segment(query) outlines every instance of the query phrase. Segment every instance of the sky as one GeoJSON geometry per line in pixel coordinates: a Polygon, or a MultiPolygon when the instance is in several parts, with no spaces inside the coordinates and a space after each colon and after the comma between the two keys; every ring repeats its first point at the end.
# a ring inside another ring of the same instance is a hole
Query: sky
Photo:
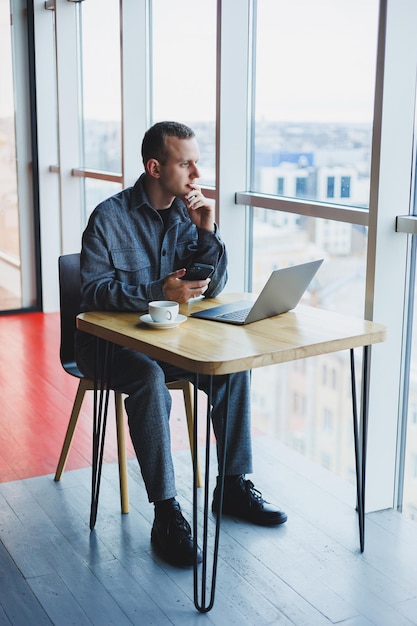
{"type": "Polygon", "coordinates": [[[368,121],[372,118],[375,75],[378,7],[376,0],[316,0],[312,2],[308,0],[259,0],[257,62],[257,110],[267,119],[294,119],[298,121],[368,121]]]}
{"type": "MultiPolygon", "coordinates": [[[[378,5],[378,0],[269,0],[258,0],[256,63],[256,117],[271,120],[320,121],[370,121],[373,111],[378,5]]],[[[176,0],[157,0],[155,39],[157,43],[154,75],[158,76],[155,86],[156,118],[166,117],[169,109],[174,117],[182,116],[189,120],[214,119],[215,49],[215,2],[211,0],[176,0]],[[166,41],[172,41],[173,24],[177,34],[174,44],[167,53],[166,41]]]]}
{"type": "MultiPolygon", "coordinates": [[[[265,120],[369,122],[372,115],[376,52],[378,0],[258,0],[258,34],[256,76],[256,118],[265,120]]],[[[215,115],[215,50],[216,0],[153,0],[154,38],[153,68],[154,72],[153,119],[167,118],[194,121],[213,120],[215,115]]],[[[84,104],[86,117],[107,120],[120,119],[120,90],[111,86],[120,83],[118,0],[88,0],[82,3],[84,43],[84,104]],[[98,12],[100,16],[99,29],[97,19],[98,12]]],[[[8,4],[0,0],[0,115],[13,106],[10,91],[3,87],[11,77],[6,48],[9,44],[5,29],[9,28],[8,4]]]]}

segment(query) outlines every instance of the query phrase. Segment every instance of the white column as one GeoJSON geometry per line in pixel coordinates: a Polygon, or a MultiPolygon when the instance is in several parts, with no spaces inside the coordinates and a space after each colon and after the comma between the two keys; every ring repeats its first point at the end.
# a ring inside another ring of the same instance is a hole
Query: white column
{"type": "MultiPolygon", "coordinates": [[[[371,380],[370,388],[367,486],[366,507],[368,511],[392,507],[394,503],[397,445],[398,414],[399,410],[402,360],[404,306],[406,295],[407,235],[395,233],[395,216],[409,213],[413,148],[417,58],[417,40],[414,27],[417,22],[417,4],[412,0],[387,0],[387,23],[385,41],[385,54],[380,54],[376,95],[373,159],[371,185],[365,317],[386,324],[388,331],[387,342],[372,348],[371,380]]],[[[379,45],[384,47],[384,32],[381,32],[379,45]]],[[[381,1],[381,14],[383,17],[385,1],[381,1]]]]}
{"type": "Polygon", "coordinates": [[[218,30],[217,70],[218,74],[216,154],[216,183],[217,195],[216,200],[219,217],[220,232],[229,252],[228,277],[227,291],[241,291],[247,288],[248,265],[250,261],[247,246],[247,208],[235,204],[235,192],[247,189],[248,155],[249,84],[248,68],[251,38],[250,26],[251,22],[250,9],[252,3],[247,0],[218,0],[218,30]]]}
{"type": "Polygon", "coordinates": [[[58,257],[61,253],[61,214],[59,184],[59,174],[50,172],[49,167],[58,164],[58,134],[54,29],[54,13],[50,10],[46,10],[44,0],[35,0],[34,5],[35,37],[36,91],[38,147],[39,183],[40,237],[41,273],[43,308],[45,312],[59,310],[59,296],[57,262],[58,257]]]}

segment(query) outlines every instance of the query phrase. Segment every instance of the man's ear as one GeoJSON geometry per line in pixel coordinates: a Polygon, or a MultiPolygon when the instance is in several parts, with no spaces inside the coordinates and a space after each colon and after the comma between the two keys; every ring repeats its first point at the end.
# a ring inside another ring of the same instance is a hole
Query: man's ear
{"type": "Polygon", "coordinates": [[[160,164],[158,160],[154,158],[152,158],[147,161],[146,166],[145,168],[147,173],[151,176],[155,178],[159,178],[160,174],[160,164]]]}

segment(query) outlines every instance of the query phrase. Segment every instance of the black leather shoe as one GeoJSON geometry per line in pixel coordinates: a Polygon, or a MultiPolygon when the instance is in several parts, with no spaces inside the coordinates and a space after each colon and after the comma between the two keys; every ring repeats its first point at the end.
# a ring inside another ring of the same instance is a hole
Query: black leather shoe
{"type": "MultiPolygon", "coordinates": [[[[232,484],[225,482],[222,513],[228,515],[243,519],[255,524],[266,526],[273,526],[282,524],[287,521],[287,514],[263,499],[261,493],[254,488],[254,484],[249,480],[245,480],[244,475],[240,475],[232,484]]],[[[213,496],[212,510],[214,514],[219,512],[219,489],[217,483],[213,496]]]]}
{"type": "MultiPolygon", "coordinates": [[[[151,534],[151,540],[154,547],[158,554],[165,560],[173,565],[181,567],[188,567],[194,565],[194,541],[191,532],[191,526],[183,516],[178,502],[175,499],[170,510],[162,515],[155,516],[151,534]]],[[[200,548],[197,545],[197,563],[201,563],[202,557],[200,548]]]]}

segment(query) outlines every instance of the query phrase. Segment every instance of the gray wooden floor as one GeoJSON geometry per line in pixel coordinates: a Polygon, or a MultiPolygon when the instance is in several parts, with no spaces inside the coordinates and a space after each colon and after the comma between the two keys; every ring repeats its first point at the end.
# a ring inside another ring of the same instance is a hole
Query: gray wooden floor
{"type": "MultiPolygon", "coordinates": [[[[148,503],[136,462],[129,461],[131,513],[121,516],[119,506],[117,465],[105,465],[97,524],[94,533],[89,533],[90,470],[77,470],[65,473],[61,483],[54,483],[52,475],[0,484],[0,624],[26,626],[48,624],[109,626],[165,624],[266,625],[322,626],[332,624],[347,626],[408,626],[417,623],[417,525],[392,510],[370,514],[366,518],[366,547],[363,556],[359,551],[354,489],[274,441],[257,437],[254,442],[256,473],[252,478],[268,499],[284,507],[289,517],[287,524],[277,528],[259,528],[229,519],[223,519],[215,606],[209,614],[201,615],[193,608],[192,571],[176,569],[160,561],[152,552],[149,539],[154,509],[148,503]]],[[[175,453],[179,499],[186,515],[191,519],[191,465],[188,451],[175,453]]]]}

